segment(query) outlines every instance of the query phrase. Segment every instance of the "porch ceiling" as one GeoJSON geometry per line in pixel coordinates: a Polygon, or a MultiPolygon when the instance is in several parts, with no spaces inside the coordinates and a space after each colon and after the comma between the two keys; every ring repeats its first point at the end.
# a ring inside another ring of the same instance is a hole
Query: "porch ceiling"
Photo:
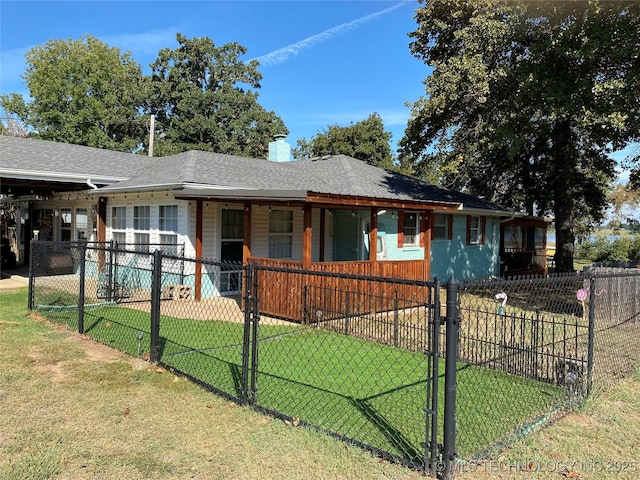
{"type": "Polygon", "coordinates": [[[30,196],[49,196],[56,192],[78,191],[87,190],[88,188],[86,181],[81,182],[65,181],[40,180],[5,177],[0,177],[0,194],[11,197],[30,196]]]}

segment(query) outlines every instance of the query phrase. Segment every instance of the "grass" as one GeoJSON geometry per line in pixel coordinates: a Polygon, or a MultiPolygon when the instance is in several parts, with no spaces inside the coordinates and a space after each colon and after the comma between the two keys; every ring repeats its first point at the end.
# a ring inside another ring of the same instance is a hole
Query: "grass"
{"type": "MultiPolygon", "coordinates": [[[[424,456],[426,437],[426,393],[430,368],[425,355],[327,331],[288,324],[260,325],[256,406],[322,428],[419,464],[424,456]]],[[[551,385],[480,367],[459,363],[458,382],[461,386],[458,396],[458,423],[461,434],[457,445],[459,456],[469,457],[510,436],[562,402],[563,390],[551,385]]],[[[218,320],[212,321],[191,320],[162,316],[160,336],[161,353],[159,359],[163,365],[188,375],[234,398],[239,398],[241,394],[243,324],[218,320]]],[[[95,340],[134,356],[149,350],[150,320],[148,313],[121,307],[107,306],[85,312],[85,333],[95,340]],[[139,352],[137,333],[143,334],[139,352]]],[[[42,314],[73,329],[77,329],[77,311],[53,310],[42,314]]],[[[439,361],[439,417],[443,419],[444,395],[444,360],[439,361]]],[[[437,436],[442,442],[442,431],[437,436]]]]}
{"type": "MultiPolygon", "coordinates": [[[[425,478],[417,472],[381,461],[367,453],[307,429],[301,429],[227,401],[167,371],[136,358],[129,357],[54,325],[26,316],[26,292],[0,294],[0,478],[15,479],[196,479],[411,479],[425,478]]],[[[637,478],[637,440],[640,436],[640,368],[635,375],[591,400],[582,410],[557,420],[554,424],[529,435],[510,448],[495,454],[490,461],[461,466],[458,479],[543,479],[556,478],[623,479],[637,478]],[[572,465],[572,470],[563,475],[564,465],[572,465]],[[581,460],[586,468],[579,468],[581,460]]],[[[491,418],[480,418],[487,425],[491,418]]]]}

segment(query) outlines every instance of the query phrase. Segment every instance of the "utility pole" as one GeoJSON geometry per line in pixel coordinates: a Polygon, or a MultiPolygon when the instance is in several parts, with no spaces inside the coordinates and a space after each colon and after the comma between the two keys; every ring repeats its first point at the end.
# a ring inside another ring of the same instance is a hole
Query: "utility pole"
{"type": "Polygon", "coordinates": [[[150,124],[149,145],[149,151],[148,155],[149,157],[153,157],[153,148],[154,138],[155,122],[155,118],[153,114],[150,117],[150,124]]]}

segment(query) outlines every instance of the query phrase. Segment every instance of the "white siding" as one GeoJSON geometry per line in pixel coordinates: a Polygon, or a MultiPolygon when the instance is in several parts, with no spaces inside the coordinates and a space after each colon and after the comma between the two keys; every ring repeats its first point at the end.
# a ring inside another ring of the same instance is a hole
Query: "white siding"
{"type": "MultiPolygon", "coordinates": [[[[203,250],[203,258],[214,259],[219,259],[219,230],[218,223],[220,204],[208,202],[204,202],[203,209],[203,230],[202,234],[203,250]]],[[[195,214],[193,221],[194,227],[194,233],[193,238],[195,238],[195,214]]]]}
{"type": "Polygon", "coordinates": [[[252,256],[266,258],[268,257],[268,246],[269,224],[269,209],[265,206],[253,206],[252,215],[252,224],[251,247],[252,256]]]}
{"type": "Polygon", "coordinates": [[[301,208],[292,208],[293,212],[293,228],[292,251],[292,260],[298,261],[302,261],[303,230],[304,220],[304,216],[303,212],[301,208]]]}

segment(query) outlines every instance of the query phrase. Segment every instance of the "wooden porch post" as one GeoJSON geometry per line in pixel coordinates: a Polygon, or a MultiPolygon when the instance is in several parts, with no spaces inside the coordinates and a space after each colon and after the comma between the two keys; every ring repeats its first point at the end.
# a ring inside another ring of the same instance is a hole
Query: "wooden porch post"
{"type": "Polygon", "coordinates": [[[312,204],[305,204],[304,207],[303,232],[303,240],[302,263],[304,268],[311,267],[312,247],[312,204]]]}
{"type": "Polygon", "coordinates": [[[244,222],[243,227],[243,265],[247,264],[248,260],[251,256],[251,217],[252,211],[250,202],[244,202],[244,213],[243,218],[244,222]]]}
{"type": "MultiPolygon", "coordinates": [[[[96,227],[97,241],[104,244],[106,241],[106,229],[107,207],[107,197],[99,197],[98,202],[98,208],[96,222],[96,227]]],[[[99,250],[98,255],[98,267],[99,271],[102,271],[106,264],[105,251],[103,250],[99,250]]]]}
{"type": "Polygon", "coordinates": [[[369,260],[373,262],[377,262],[377,244],[378,222],[377,214],[378,212],[378,207],[372,207],[371,210],[370,228],[369,237],[369,260]]]}
{"type": "Polygon", "coordinates": [[[322,208],[320,211],[320,217],[319,248],[319,261],[324,263],[325,259],[325,245],[326,223],[326,209],[322,208]]]}
{"type": "Polygon", "coordinates": [[[106,228],[107,206],[107,197],[99,197],[98,201],[97,222],[96,229],[97,227],[97,241],[102,243],[106,242],[106,228]]]}
{"type": "Polygon", "coordinates": [[[426,262],[426,276],[425,280],[429,280],[430,276],[431,241],[432,231],[434,220],[434,211],[426,211],[421,213],[420,229],[421,231],[421,244],[424,248],[424,259],[426,262]]]}
{"type": "MultiPolygon", "coordinates": [[[[203,238],[203,200],[199,199],[196,202],[196,229],[195,256],[197,260],[202,259],[203,249],[202,236],[203,238]]],[[[195,287],[195,300],[200,302],[202,291],[202,264],[196,261],[195,268],[195,281],[194,279],[195,287]]]]}

